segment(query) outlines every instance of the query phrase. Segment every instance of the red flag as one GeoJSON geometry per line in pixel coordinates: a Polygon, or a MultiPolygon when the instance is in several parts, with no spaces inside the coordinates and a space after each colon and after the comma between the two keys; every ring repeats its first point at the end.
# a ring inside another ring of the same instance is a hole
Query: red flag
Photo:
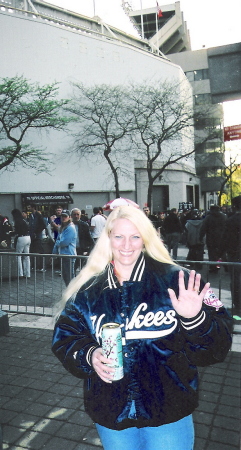
{"type": "Polygon", "coordinates": [[[163,17],[163,14],[161,9],[158,3],[159,2],[155,2],[157,3],[157,16],[158,18],[163,17]]]}

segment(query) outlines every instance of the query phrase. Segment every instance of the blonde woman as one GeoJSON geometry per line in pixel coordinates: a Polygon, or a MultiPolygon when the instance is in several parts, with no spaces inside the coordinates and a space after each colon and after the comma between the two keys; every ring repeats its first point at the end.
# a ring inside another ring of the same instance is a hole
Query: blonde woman
{"type": "Polygon", "coordinates": [[[77,377],[85,379],[84,392],[86,410],[94,422],[105,450],[158,450],[192,450],[194,443],[192,413],[197,405],[198,374],[196,366],[213,364],[224,359],[231,345],[230,324],[231,320],[221,302],[216,298],[209,285],[202,282],[200,275],[183,269],[174,263],[149,220],[141,210],[131,206],[119,206],[109,215],[104,229],[84,268],[76,278],[72,280],[65,293],[64,300],[68,300],[56,323],[53,339],[53,351],[67,370],[77,377]],[[106,366],[109,360],[103,356],[101,346],[101,327],[108,322],[120,323],[123,343],[124,377],[118,381],[113,381],[114,369],[106,366]]]}

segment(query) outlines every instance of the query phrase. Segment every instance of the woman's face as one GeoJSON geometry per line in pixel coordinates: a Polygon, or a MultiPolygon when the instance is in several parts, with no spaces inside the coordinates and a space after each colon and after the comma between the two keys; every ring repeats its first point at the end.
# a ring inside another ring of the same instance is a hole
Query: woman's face
{"type": "Polygon", "coordinates": [[[62,225],[65,225],[69,222],[70,218],[70,217],[65,215],[61,215],[61,221],[62,225]]]}
{"type": "Polygon", "coordinates": [[[132,270],[138,258],[142,251],[144,245],[142,237],[137,229],[134,224],[127,219],[116,219],[112,230],[110,234],[110,240],[113,257],[116,267],[123,268],[132,270]]]}

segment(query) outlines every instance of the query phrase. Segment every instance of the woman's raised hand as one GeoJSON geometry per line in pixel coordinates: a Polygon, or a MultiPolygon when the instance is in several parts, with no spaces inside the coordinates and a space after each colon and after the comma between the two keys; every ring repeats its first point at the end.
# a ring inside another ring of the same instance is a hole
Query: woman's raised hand
{"type": "Polygon", "coordinates": [[[177,298],[173,289],[168,289],[169,294],[174,308],[179,315],[186,318],[190,318],[194,317],[198,314],[202,307],[203,299],[206,293],[210,286],[210,283],[206,283],[202,291],[199,291],[200,285],[201,275],[196,273],[194,270],[191,270],[188,283],[187,289],[185,288],[184,277],[184,272],[181,270],[179,273],[179,297],[177,298]]]}

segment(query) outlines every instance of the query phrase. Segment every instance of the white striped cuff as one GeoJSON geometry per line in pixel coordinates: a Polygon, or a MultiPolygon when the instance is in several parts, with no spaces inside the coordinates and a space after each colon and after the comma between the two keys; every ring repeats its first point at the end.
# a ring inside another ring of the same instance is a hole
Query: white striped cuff
{"type": "Polygon", "coordinates": [[[205,320],[206,316],[206,315],[205,311],[201,311],[203,312],[195,319],[191,321],[187,321],[181,320],[182,327],[186,329],[186,330],[190,330],[197,327],[205,320]]]}
{"type": "Polygon", "coordinates": [[[99,347],[91,346],[93,347],[90,347],[86,355],[86,360],[89,365],[92,366],[91,362],[91,358],[93,351],[97,348],[99,347]]]}

